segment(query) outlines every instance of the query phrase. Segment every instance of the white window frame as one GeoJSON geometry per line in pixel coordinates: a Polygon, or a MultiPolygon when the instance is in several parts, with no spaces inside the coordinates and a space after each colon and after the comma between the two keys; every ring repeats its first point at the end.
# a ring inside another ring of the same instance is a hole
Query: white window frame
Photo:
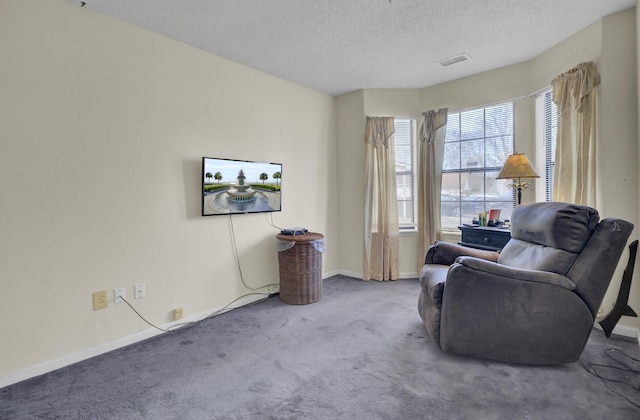
{"type": "Polygon", "coordinates": [[[416,205],[416,175],[415,171],[416,165],[416,132],[416,119],[407,117],[394,117],[394,125],[396,130],[394,134],[394,142],[396,161],[396,181],[399,223],[399,228],[400,232],[411,232],[416,230],[416,216],[417,212],[416,205]],[[407,222],[402,220],[401,215],[405,213],[400,211],[403,206],[407,206],[411,208],[411,220],[407,222]],[[410,166],[402,169],[398,169],[399,157],[404,154],[403,165],[410,161],[410,166]],[[399,179],[410,179],[410,185],[400,185],[399,179]],[[408,130],[409,139],[402,138],[402,134],[408,130]],[[410,155],[409,159],[405,159],[407,151],[410,155]],[[408,125],[404,130],[399,125],[408,125]]]}
{"type": "MultiPolygon", "coordinates": [[[[483,114],[483,122],[486,117],[486,109],[503,105],[511,105],[512,109],[512,123],[513,131],[511,134],[513,142],[511,153],[513,153],[515,146],[515,104],[508,100],[507,102],[492,104],[449,112],[449,120],[448,125],[453,120],[452,115],[482,110],[483,114]]],[[[443,175],[456,173],[460,174],[469,173],[480,173],[485,174],[488,172],[499,172],[502,166],[487,166],[486,161],[486,148],[485,150],[482,165],[476,168],[443,169],[443,175]]],[[[509,202],[515,209],[515,191],[511,193],[511,200],[507,201],[499,200],[487,200],[486,181],[486,177],[483,177],[485,184],[484,200],[477,201],[477,203],[482,203],[483,208],[479,211],[489,211],[490,209],[486,208],[488,203],[493,202],[509,202]]],[[[443,225],[444,217],[441,213],[441,229],[444,234],[460,233],[457,227],[443,225]]],[[[471,220],[463,220],[461,212],[464,201],[460,191],[459,201],[452,201],[459,203],[459,223],[471,223],[471,220]]],[[[485,142],[492,137],[487,135],[487,133],[483,133],[482,137],[478,137],[474,140],[482,139],[485,142]]],[[[460,145],[463,142],[471,140],[460,140],[460,145]]],[[[441,205],[441,212],[443,208],[442,203],[446,200],[442,200],[441,205]]]]}
{"type": "Polygon", "coordinates": [[[555,147],[557,132],[557,114],[556,107],[552,100],[552,94],[551,87],[540,92],[536,96],[536,102],[535,107],[536,111],[536,169],[538,174],[543,174],[536,182],[536,202],[552,201],[553,179],[553,174],[555,162],[555,147]]]}

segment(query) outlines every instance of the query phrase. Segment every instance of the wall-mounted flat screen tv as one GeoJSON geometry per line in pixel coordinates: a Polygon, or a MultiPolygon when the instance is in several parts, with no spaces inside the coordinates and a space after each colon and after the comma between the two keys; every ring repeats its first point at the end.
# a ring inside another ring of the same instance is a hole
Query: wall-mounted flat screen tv
{"type": "Polygon", "coordinates": [[[272,212],[281,211],[282,164],[217,158],[202,157],[202,216],[272,212]]]}

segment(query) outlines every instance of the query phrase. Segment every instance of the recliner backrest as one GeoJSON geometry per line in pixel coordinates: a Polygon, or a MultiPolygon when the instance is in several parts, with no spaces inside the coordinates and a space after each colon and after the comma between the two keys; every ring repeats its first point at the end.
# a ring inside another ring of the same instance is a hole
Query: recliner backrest
{"type": "Polygon", "coordinates": [[[512,215],[511,239],[504,248],[498,258],[498,263],[514,267],[552,272],[566,276],[576,284],[575,292],[584,300],[595,318],[618,263],[633,229],[633,224],[620,219],[609,218],[599,221],[598,210],[585,206],[555,202],[545,202],[521,205],[515,208],[512,215]]]}
{"type": "Polygon", "coordinates": [[[512,267],[545,271],[566,275],[591,237],[599,221],[598,211],[589,207],[567,203],[551,202],[518,205],[512,213],[512,225],[511,234],[512,238],[503,249],[498,259],[498,263],[512,267]]]}
{"type": "Polygon", "coordinates": [[[606,218],[602,220],[598,225],[595,231],[566,276],[576,284],[575,292],[587,303],[594,317],[595,317],[610,283],[612,277],[634,227],[632,223],[619,219],[606,218]]]}

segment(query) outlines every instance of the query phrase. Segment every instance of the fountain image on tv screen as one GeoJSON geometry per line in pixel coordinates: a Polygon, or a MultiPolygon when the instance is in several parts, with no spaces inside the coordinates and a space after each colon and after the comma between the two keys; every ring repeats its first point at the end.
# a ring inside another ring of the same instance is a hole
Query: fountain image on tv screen
{"type": "Polygon", "coordinates": [[[255,213],[281,211],[281,197],[282,165],[277,163],[270,163],[250,161],[203,157],[202,162],[202,216],[248,213],[255,213]]]}

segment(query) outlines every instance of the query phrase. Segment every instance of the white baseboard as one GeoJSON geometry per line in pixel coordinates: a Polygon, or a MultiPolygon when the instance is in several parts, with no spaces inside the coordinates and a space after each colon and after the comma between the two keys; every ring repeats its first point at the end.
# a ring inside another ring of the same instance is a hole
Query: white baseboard
{"type": "Polygon", "coordinates": [[[342,275],[349,277],[360,279],[362,279],[363,275],[363,273],[361,272],[357,272],[346,270],[339,270],[338,269],[337,274],[342,275]]]}
{"type": "MultiPolygon", "coordinates": [[[[8,386],[85,360],[147,339],[165,333],[154,328],[136,333],[112,342],[106,343],[88,350],[69,355],[37,365],[31,366],[27,368],[0,376],[0,388],[8,386]]],[[[244,306],[265,298],[264,296],[255,295],[251,295],[241,299],[224,309],[220,308],[211,310],[159,326],[165,330],[181,324],[200,321],[214,313],[220,310],[220,314],[239,307],[244,306]]]]}
{"type": "MultiPolygon", "coordinates": [[[[635,338],[640,347],[640,330],[634,328],[621,325],[616,325],[612,331],[611,335],[612,334],[631,338],[635,338]]],[[[594,324],[595,328],[600,329],[598,330],[603,330],[597,321],[594,324]]]]}
{"type": "MultiPolygon", "coordinates": [[[[342,275],[359,279],[362,279],[363,275],[363,273],[361,272],[357,272],[345,270],[339,270],[334,274],[338,274],[342,275]]],[[[400,279],[411,279],[416,278],[418,277],[417,273],[413,272],[406,272],[404,273],[400,273],[399,276],[400,279]]]]}
{"type": "Polygon", "coordinates": [[[323,272],[322,274],[322,278],[325,279],[341,274],[339,270],[332,270],[334,271],[323,272]]]}

